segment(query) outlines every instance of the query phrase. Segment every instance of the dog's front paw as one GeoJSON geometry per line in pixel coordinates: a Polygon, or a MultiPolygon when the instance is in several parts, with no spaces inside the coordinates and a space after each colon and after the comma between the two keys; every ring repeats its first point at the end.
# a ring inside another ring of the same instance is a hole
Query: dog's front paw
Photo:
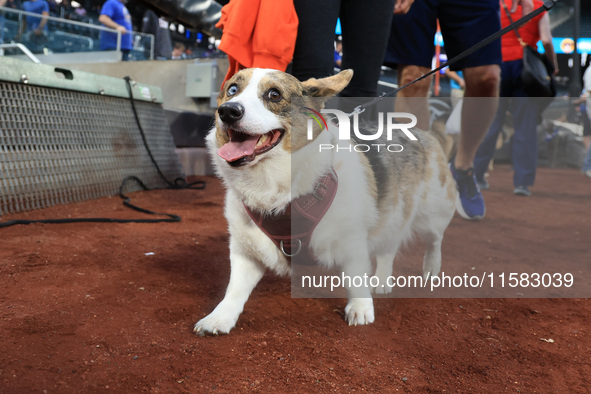
{"type": "Polygon", "coordinates": [[[374,315],[373,300],[370,298],[354,298],[350,300],[345,309],[345,319],[349,325],[365,325],[370,324],[374,322],[374,315]]]}
{"type": "Polygon", "coordinates": [[[217,313],[215,311],[210,314],[196,323],[193,330],[197,335],[203,336],[207,334],[212,334],[216,335],[221,334],[228,334],[235,325],[238,318],[233,318],[223,314],[217,313]]]}

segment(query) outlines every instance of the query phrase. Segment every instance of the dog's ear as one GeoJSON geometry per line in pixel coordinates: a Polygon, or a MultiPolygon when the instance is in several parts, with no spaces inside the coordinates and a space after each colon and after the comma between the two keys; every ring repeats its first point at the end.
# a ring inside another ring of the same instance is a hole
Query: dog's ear
{"type": "Polygon", "coordinates": [[[349,83],[353,75],[353,70],[348,69],[329,77],[318,79],[312,78],[302,83],[304,87],[304,94],[311,97],[315,97],[326,98],[334,96],[345,88],[349,83]]]}

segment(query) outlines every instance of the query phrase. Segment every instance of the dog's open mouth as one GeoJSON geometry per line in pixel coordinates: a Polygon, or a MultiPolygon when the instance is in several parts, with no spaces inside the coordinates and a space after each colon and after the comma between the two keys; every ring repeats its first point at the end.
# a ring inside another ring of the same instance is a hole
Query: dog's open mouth
{"type": "Polygon", "coordinates": [[[218,155],[225,160],[231,165],[236,166],[242,166],[254,160],[256,156],[268,151],[278,144],[282,138],[284,131],[277,129],[271,131],[265,134],[250,134],[229,129],[228,134],[230,141],[218,149],[218,155]]]}

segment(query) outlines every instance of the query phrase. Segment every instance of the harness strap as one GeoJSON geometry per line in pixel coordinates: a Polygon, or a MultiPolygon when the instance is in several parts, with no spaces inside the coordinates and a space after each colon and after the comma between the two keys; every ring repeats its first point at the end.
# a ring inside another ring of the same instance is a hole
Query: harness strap
{"type": "Polygon", "coordinates": [[[332,204],[338,187],[338,178],[336,173],[333,169],[317,180],[311,193],[295,198],[286,208],[284,212],[278,215],[271,216],[258,212],[254,212],[248,207],[244,205],[246,211],[255,224],[266,234],[288,259],[298,255],[303,252],[307,253],[308,257],[313,258],[309,250],[309,245],[313,232],[332,204]]]}

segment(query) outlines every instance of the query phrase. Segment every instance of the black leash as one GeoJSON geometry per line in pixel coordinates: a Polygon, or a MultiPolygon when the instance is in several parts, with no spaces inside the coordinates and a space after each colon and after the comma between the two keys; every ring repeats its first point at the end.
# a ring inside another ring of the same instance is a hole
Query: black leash
{"type": "Polygon", "coordinates": [[[176,215],[165,213],[157,213],[131,204],[130,198],[123,193],[124,186],[130,181],[136,181],[145,190],[151,190],[138,178],[134,176],[126,177],[122,183],[119,190],[119,196],[124,199],[123,204],[129,208],[142,213],[153,215],[167,216],[166,218],[156,219],[126,219],[104,218],[72,218],[56,219],[34,220],[12,220],[4,222],[0,222],[0,228],[16,225],[25,225],[38,223],[45,224],[87,223],[151,223],[174,222],[181,222],[181,217],[176,215]]]}
{"type": "Polygon", "coordinates": [[[126,86],[128,93],[133,113],[144,145],[152,163],[160,176],[171,189],[195,189],[200,190],[205,188],[206,184],[204,181],[198,181],[188,184],[184,178],[180,177],[176,178],[172,183],[166,178],[152,154],[152,153],[148,145],[146,137],[135,105],[135,100],[133,96],[130,77],[127,76],[123,78],[126,82],[126,86]]]}
{"type": "MultiPolygon", "coordinates": [[[[127,219],[105,218],[70,218],[56,219],[34,220],[12,220],[4,222],[0,222],[0,228],[8,227],[16,225],[25,225],[38,223],[43,224],[89,223],[147,223],[180,222],[182,218],[177,215],[166,213],[160,213],[139,207],[131,203],[131,199],[124,192],[125,186],[130,182],[135,181],[144,191],[155,190],[148,188],[137,176],[128,176],[122,182],[119,188],[119,197],[123,199],[123,205],[138,212],[150,215],[163,216],[165,218],[151,219],[127,219]]],[[[160,176],[168,186],[167,188],[177,190],[184,189],[203,190],[206,186],[206,181],[197,181],[189,184],[185,179],[180,177],[171,182],[166,178],[153,156],[140,121],[138,113],[135,104],[131,87],[131,81],[130,77],[125,77],[126,84],[134,116],[145,148],[155,168],[160,176]]]]}
{"type": "Polygon", "coordinates": [[[357,106],[349,116],[362,113],[369,107],[374,105],[388,97],[392,97],[400,91],[418,82],[427,78],[437,72],[463,59],[478,50],[488,45],[502,36],[528,22],[543,12],[548,11],[553,8],[558,0],[548,0],[540,7],[507,26],[466,50],[458,55],[418,78],[392,91],[383,94],[362,105],[357,106]]]}

